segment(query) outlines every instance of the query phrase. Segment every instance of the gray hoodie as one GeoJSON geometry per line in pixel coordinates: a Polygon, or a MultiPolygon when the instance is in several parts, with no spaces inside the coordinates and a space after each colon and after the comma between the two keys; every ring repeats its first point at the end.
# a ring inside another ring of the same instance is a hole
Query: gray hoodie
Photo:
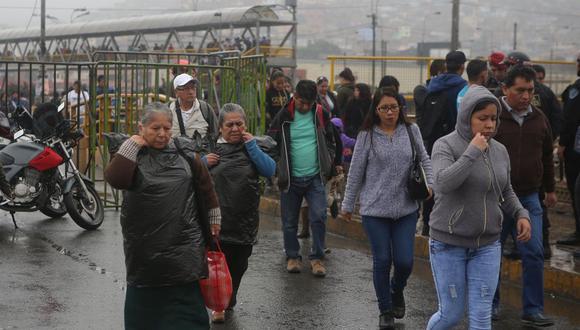
{"type": "MultiPolygon", "coordinates": [[[[471,116],[476,105],[484,101],[493,101],[501,112],[501,108],[497,98],[484,87],[474,85],[469,88],[460,105],[455,131],[437,141],[434,145],[432,156],[434,179],[435,204],[430,219],[430,238],[449,244],[469,248],[476,248],[498,241],[502,229],[503,213],[514,218],[529,218],[529,214],[523,207],[513,191],[510,180],[510,161],[506,148],[493,138],[488,141],[489,147],[484,153],[470,143],[473,137],[471,126],[471,116]]],[[[499,112],[496,130],[499,125],[499,112]]]]}

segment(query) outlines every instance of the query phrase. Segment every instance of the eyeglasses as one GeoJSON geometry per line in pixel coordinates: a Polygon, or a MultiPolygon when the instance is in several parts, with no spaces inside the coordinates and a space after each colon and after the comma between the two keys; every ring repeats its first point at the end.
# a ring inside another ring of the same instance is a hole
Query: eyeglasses
{"type": "Polygon", "coordinates": [[[393,112],[391,113],[398,112],[400,108],[399,105],[384,105],[382,106],[377,107],[377,111],[384,113],[386,113],[389,111],[393,112]]]}
{"type": "Polygon", "coordinates": [[[228,128],[233,128],[233,126],[242,127],[246,126],[244,125],[246,124],[242,121],[241,121],[233,122],[235,121],[225,122],[224,126],[228,128]]]}

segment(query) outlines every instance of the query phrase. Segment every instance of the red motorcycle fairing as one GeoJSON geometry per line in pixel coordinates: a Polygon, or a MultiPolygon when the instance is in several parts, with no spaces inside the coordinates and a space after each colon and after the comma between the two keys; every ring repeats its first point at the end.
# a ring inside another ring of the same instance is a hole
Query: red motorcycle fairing
{"type": "Polygon", "coordinates": [[[32,168],[42,172],[57,167],[63,162],[63,158],[57,153],[49,147],[45,147],[43,151],[35,157],[29,162],[29,166],[32,168]]]}

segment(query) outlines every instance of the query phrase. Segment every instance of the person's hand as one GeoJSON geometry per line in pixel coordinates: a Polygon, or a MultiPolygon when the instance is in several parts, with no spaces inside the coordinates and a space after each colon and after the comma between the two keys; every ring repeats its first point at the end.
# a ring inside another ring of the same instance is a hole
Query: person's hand
{"type": "Polygon", "coordinates": [[[248,142],[252,140],[253,138],[254,140],[254,136],[250,133],[248,132],[244,132],[243,134],[242,132],[242,138],[244,142],[248,142]]]}
{"type": "Polygon", "coordinates": [[[487,140],[481,133],[477,133],[470,143],[482,151],[484,151],[488,148],[488,144],[487,140]]]}
{"type": "Polygon", "coordinates": [[[429,193],[427,198],[426,199],[426,200],[430,200],[433,196],[433,191],[431,187],[429,187],[428,190],[429,193]]]}
{"type": "Polygon", "coordinates": [[[207,164],[208,167],[212,167],[218,164],[220,159],[219,155],[212,153],[210,153],[205,156],[207,164]]]}
{"type": "Polygon", "coordinates": [[[342,212],[342,214],[341,214],[344,219],[348,222],[352,221],[352,212],[342,212]]]}
{"type": "Polygon", "coordinates": [[[147,143],[143,137],[139,135],[134,135],[129,138],[136,143],[141,147],[144,147],[148,146],[147,143]]]}
{"type": "Polygon", "coordinates": [[[530,240],[531,236],[531,225],[528,219],[524,218],[519,218],[517,222],[517,240],[524,242],[526,242],[530,240]]]}
{"type": "Polygon", "coordinates": [[[214,224],[210,225],[210,228],[212,236],[216,237],[220,235],[219,234],[221,229],[221,225],[217,224],[214,224]]]}
{"type": "Polygon", "coordinates": [[[560,161],[564,160],[564,154],[566,147],[564,146],[558,146],[557,150],[557,154],[560,161]]]}
{"type": "Polygon", "coordinates": [[[555,192],[549,192],[551,193],[546,193],[546,196],[544,200],[544,205],[545,203],[546,207],[550,207],[550,208],[555,206],[558,200],[555,192]]]}

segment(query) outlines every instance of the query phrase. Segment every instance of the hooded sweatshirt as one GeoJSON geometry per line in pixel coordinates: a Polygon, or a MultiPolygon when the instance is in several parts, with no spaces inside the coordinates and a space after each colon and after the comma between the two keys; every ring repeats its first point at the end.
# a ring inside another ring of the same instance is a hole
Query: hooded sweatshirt
{"type": "MultiPolygon", "coordinates": [[[[473,138],[471,119],[475,106],[484,101],[491,101],[498,107],[498,113],[501,109],[498,99],[485,88],[481,86],[473,86],[467,92],[460,105],[455,131],[443,137],[436,142],[433,149],[432,160],[434,179],[435,204],[430,219],[430,237],[444,243],[467,248],[478,248],[497,241],[500,237],[502,227],[503,213],[516,219],[523,218],[529,219],[529,215],[519,201],[512,188],[510,180],[510,159],[505,147],[492,138],[488,142],[489,146],[484,152],[469,143],[473,138]]],[[[499,124],[499,114],[495,132],[499,124]]]]}

